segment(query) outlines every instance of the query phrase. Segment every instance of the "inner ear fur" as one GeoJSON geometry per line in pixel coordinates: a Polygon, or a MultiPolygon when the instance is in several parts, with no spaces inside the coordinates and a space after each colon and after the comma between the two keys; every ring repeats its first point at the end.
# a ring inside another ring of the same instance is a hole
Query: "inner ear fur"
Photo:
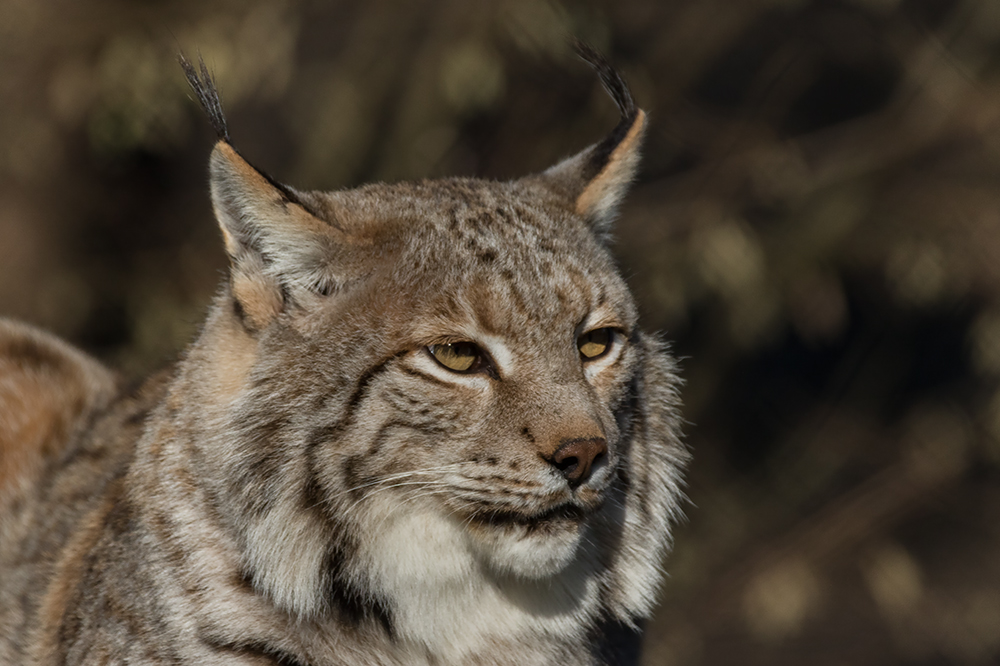
{"type": "Polygon", "coordinates": [[[218,141],[210,159],[210,179],[213,205],[231,264],[231,291],[241,313],[249,326],[255,329],[263,328],[288,306],[289,301],[300,301],[308,294],[327,294],[333,289],[330,263],[332,248],[342,235],[335,226],[313,214],[294,191],[278,184],[251,165],[226,141],[218,141]]]}
{"type": "Polygon", "coordinates": [[[603,86],[619,108],[621,119],[612,132],[601,141],[562,161],[534,178],[564,199],[567,206],[587,221],[598,235],[607,234],[618,208],[638,170],[641,146],[647,122],[645,113],[635,105],[630,89],[621,74],[609,64],[603,56],[586,44],[577,43],[575,47],[578,55],[596,71],[603,86]]]}

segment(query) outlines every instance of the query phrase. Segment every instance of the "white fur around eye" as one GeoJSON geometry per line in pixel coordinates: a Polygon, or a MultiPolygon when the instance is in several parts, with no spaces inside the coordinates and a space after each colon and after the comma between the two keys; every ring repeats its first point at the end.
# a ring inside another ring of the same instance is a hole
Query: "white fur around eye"
{"type": "MultiPolygon", "coordinates": [[[[445,382],[470,386],[482,389],[488,388],[493,379],[485,372],[474,372],[466,373],[449,370],[436,361],[426,348],[420,348],[410,355],[410,362],[413,368],[430,375],[445,382]]],[[[487,361],[493,365],[501,377],[508,377],[514,369],[513,355],[506,343],[496,336],[483,334],[476,331],[467,331],[452,337],[463,338],[473,343],[487,355],[487,361]]]]}
{"type": "Polygon", "coordinates": [[[482,390],[488,389],[491,379],[486,373],[480,372],[463,373],[447,369],[434,359],[426,347],[412,351],[407,360],[408,364],[416,371],[433,377],[445,383],[461,385],[472,387],[482,390]]]}
{"type": "Polygon", "coordinates": [[[506,343],[499,337],[480,333],[474,339],[491,357],[501,377],[509,376],[514,370],[514,357],[506,343]]]}
{"type": "Polygon", "coordinates": [[[586,378],[590,380],[617,362],[624,350],[626,342],[624,335],[619,330],[610,329],[611,337],[607,351],[602,355],[591,360],[580,358],[583,365],[586,378]]]}

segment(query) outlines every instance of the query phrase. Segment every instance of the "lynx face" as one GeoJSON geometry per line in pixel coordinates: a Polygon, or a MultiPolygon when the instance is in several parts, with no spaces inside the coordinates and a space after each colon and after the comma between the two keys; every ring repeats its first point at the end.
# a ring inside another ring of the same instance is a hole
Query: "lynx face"
{"type": "Polygon", "coordinates": [[[337,559],[336,552],[358,552],[380,572],[339,570],[334,574],[364,590],[414,585],[412,578],[459,580],[477,567],[491,575],[538,579],[554,576],[589,555],[580,543],[598,538],[624,501],[627,453],[638,364],[644,355],[630,294],[592,231],[535,182],[492,183],[458,180],[414,185],[382,186],[313,198],[348,233],[364,237],[351,252],[355,272],[324,278],[337,285],[327,295],[309,294],[306,305],[288,308],[262,331],[241,392],[227,418],[243,434],[239,455],[221,463],[241,517],[252,516],[247,539],[259,543],[248,566],[263,587],[293,606],[312,610],[323,606],[321,565],[294,590],[288,583],[294,560],[271,549],[291,523],[302,522],[301,533],[316,535],[317,560],[337,559]],[[305,468],[268,466],[265,461],[301,457],[305,468]],[[271,507],[301,507],[302,516],[271,507]]]}
{"type": "MultiPolygon", "coordinates": [[[[627,290],[591,233],[529,187],[456,181],[411,189],[411,208],[395,228],[402,239],[386,266],[364,277],[356,295],[333,296],[301,325],[323,341],[344,340],[349,347],[329,351],[333,359],[354,352],[366,363],[365,382],[351,410],[326,424],[312,440],[318,483],[328,506],[340,517],[360,512],[403,514],[424,508],[459,527],[469,548],[495,570],[531,577],[548,576],[563,568],[575,554],[588,518],[606,502],[622,456],[621,431],[629,422],[623,411],[636,363],[634,307],[627,290]]],[[[344,201],[344,209],[375,208],[344,201]]]]}

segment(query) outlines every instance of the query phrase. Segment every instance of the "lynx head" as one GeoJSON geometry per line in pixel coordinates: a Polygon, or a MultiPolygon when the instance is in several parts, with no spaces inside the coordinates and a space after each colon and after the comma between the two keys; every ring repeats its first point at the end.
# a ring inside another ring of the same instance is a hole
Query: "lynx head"
{"type": "Polygon", "coordinates": [[[648,613],[655,596],[686,455],[676,435],[676,375],[665,351],[637,328],[636,306],[605,245],[609,224],[635,172],[646,119],[620,76],[594,51],[580,47],[621,110],[622,120],[607,138],[542,173],[510,182],[461,179],[370,185],[347,191],[303,192],[278,183],[250,165],[232,145],[209,73],[182,62],[220,137],[210,161],[212,199],[231,265],[230,278],[186,367],[202,388],[200,405],[213,425],[202,443],[226,520],[243,544],[245,573],[257,589],[291,612],[315,618],[329,613],[391,627],[394,633],[426,642],[447,632],[467,633],[473,607],[458,608],[464,622],[434,624],[432,590],[473,589],[505,599],[507,614],[491,611],[496,632],[518,612],[533,614],[544,631],[578,632],[600,614],[628,621],[648,613]]]}

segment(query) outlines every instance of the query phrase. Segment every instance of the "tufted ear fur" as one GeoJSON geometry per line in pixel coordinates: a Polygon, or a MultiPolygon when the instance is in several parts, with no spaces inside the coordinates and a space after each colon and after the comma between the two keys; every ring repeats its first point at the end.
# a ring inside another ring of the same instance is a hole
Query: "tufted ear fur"
{"type": "Polygon", "coordinates": [[[277,184],[245,161],[229,143],[219,141],[210,157],[210,179],[213,205],[231,263],[231,291],[251,328],[262,328],[291,303],[302,305],[312,296],[329,294],[336,286],[337,276],[332,273],[337,246],[349,241],[338,228],[314,214],[298,193],[277,184]]]}
{"type": "Polygon", "coordinates": [[[219,138],[210,158],[210,178],[213,206],[231,263],[230,286],[235,308],[249,329],[256,330],[263,328],[292,303],[301,305],[312,296],[329,294],[336,286],[337,276],[331,274],[338,247],[350,241],[339,225],[316,214],[310,195],[298,192],[276,181],[247,162],[231,143],[218,92],[205,64],[200,62],[200,73],[182,55],[179,59],[189,82],[219,138]]]}
{"type": "Polygon", "coordinates": [[[607,235],[617,209],[637,171],[640,158],[640,148],[646,124],[646,115],[635,104],[625,79],[598,52],[588,45],[578,42],[576,47],[577,54],[597,72],[605,89],[611,96],[621,112],[621,121],[605,139],[562,161],[536,177],[539,181],[565,198],[572,209],[587,220],[598,235],[607,235]]]}

